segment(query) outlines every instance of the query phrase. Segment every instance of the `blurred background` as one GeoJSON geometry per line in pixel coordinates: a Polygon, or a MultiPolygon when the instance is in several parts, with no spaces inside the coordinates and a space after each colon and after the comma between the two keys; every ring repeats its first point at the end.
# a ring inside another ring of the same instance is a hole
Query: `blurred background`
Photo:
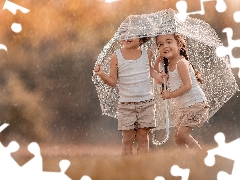
{"type": "MultiPolygon", "coordinates": [[[[0,49],[0,124],[6,122],[11,125],[0,134],[0,141],[6,145],[11,141],[15,140],[20,143],[28,144],[33,141],[44,144],[73,144],[80,147],[85,144],[92,144],[101,146],[114,144],[121,146],[121,133],[117,129],[117,119],[101,115],[101,111],[96,91],[91,79],[93,68],[98,55],[104,46],[113,36],[120,24],[128,15],[150,13],[167,8],[176,9],[177,0],[121,0],[109,3],[102,0],[51,0],[47,1],[29,0],[12,0],[12,2],[30,10],[27,14],[17,10],[16,15],[5,9],[1,10],[6,1],[0,0],[0,44],[7,46],[7,51],[0,49]],[[14,22],[22,25],[22,31],[18,33],[12,31],[11,26],[14,22]]],[[[220,131],[226,135],[226,142],[240,137],[240,110],[239,91],[209,120],[211,121],[202,128],[194,130],[193,135],[199,141],[205,143],[215,143],[213,136],[220,131]]],[[[198,14],[190,15],[206,21],[214,28],[226,47],[228,43],[226,34],[221,31],[228,26],[233,29],[233,40],[240,39],[240,23],[236,23],[233,19],[233,13],[240,10],[240,0],[225,0],[227,7],[226,11],[219,13],[215,8],[217,0],[204,2],[205,14],[198,14]]],[[[200,0],[186,0],[188,7],[187,12],[191,13],[202,10],[200,0]]],[[[234,57],[240,61],[240,48],[234,48],[232,52],[234,57]]],[[[239,68],[232,68],[236,81],[240,85],[238,74],[239,68]]],[[[159,132],[160,140],[165,132],[159,132]]],[[[171,140],[166,145],[171,145],[171,140]]]]}

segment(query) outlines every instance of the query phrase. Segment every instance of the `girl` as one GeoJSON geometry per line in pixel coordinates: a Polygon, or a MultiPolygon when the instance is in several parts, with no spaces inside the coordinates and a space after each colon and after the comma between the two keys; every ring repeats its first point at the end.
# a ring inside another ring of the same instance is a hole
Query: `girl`
{"type": "Polygon", "coordinates": [[[138,144],[137,153],[144,153],[149,151],[149,135],[150,129],[156,127],[156,123],[154,117],[154,106],[152,90],[151,85],[151,81],[150,76],[153,77],[159,81],[162,82],[163,73],[158,73],[151,65],[152,53],[151,51],[141,47],[141,45],[148,41],[150,38],[135,38],[137,39],[122,40],[123,48],[116,51],[112,56],[110,62],[110,73],[109,75],[104,72],[101,64],[97,64],[94,69],[95,73],[107,84],[114,87],[118,83],[119,94],[118,115],[118,130],[122,130],[122,154],[129,155],[133,153],[133,144],[136,137],[138,144]]]}
{"type": "MultiPolygon", "coordinates": [[[[194,127],[201,127],[208,117],[208,111],[209,107],[205,96],[198,82],[203,83],[203,80],[199,72],[193,68],[189,61],[185,40],[181,35],[177,34],[168,34],[166,35],[161,35],[156,37],[157,46],[161,56],[168,59],[169,67],[169,79],[170,91],[163,91],[162,96],[163,99],[168,99],[173,98],[178,108],[178,113],[176,121],[175,141],[178,146],[183,147],[195,148],[202,149],[198,143],[190,134],[194,127]]],[[[155,68],[159,71],[159,63],[161,60],[161,58],[157,58],[155,68]]]]}

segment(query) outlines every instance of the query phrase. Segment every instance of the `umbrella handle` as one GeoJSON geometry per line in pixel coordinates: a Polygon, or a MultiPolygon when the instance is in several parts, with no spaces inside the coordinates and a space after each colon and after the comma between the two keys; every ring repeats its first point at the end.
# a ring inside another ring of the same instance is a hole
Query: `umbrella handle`
{"type": "MultiPolygon", "coordinates": [[[[165,114],[166,128],[166,135],[164,136],[164,140],[162,141],[157,141],[156,137],[156,133],[155,132],[154,134],[152,130],[153,135],[152,138],[152,143],[156,145],[161,145],[165,143],[169,138],[170,133],[169,128],[169,123],[168,108],[168,100],[166,99],[164,99],[165,110],[165,114]]],[[[166,90],[166,80],[164,77],[164,90],[166,90]]]]}
{"type": "Polygon", "coordinates": [[[169,138],[169,135],[166,134],[164,137],[165,138],[161,141],[158,141],[156,138],[156,133],[153,133],[152,138],[152,143],[155,145],[161,145],[165,143],[166,143],[169,138]]]}
{"type": "MultiPolygon", "coordinates": [[[[165,110],[165,114],[166,126],[166,134],[169,135],[170,134],[169,129],[169,121],[168,106],[168,100],[166,99],[164,99],[165,110]]],[[[164,78],[164,91],[166,91],[167,90],[166,85],[166,78],[164,78]]]]}

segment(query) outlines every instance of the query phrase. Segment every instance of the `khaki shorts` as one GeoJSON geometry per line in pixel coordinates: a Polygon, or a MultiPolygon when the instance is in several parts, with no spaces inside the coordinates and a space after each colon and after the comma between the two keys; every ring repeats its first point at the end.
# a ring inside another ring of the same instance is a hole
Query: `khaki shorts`
{"type": "Polygon", "coordinates": [[[205,102],[199,102],[187,108],[183,108],[179,109],[178,114],[176,118],[176,125],[177,127],[184,126],[191,127],[193,128],[198,127],[200,128],[208,118],[209,105],[205,102]]]}
{"type": "Polygon", "coordinates": [[[136,130],[140,128],[152,128],[156,127],[156,122],[154,116],[154,100],[145,100],[147,101],[135,102],[119,102],[118,105],[118,130],[127,130],[134,129],[136,130]]]}

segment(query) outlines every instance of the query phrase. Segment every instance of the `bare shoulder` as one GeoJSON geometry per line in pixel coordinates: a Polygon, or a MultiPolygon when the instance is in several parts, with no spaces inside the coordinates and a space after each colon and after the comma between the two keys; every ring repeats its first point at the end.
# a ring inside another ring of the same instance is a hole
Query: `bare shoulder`
{"type": "Polygon", "coordinates": [[[189,61],[188,61],[184,58],[180,60],[177,64],[178,70],[179,68],[181,69],[185,68],[183,69],[187,68],[188,70],[189,66],[189,61]]]}
{"type": "Polygon", "coordinates": [[[147,49],[147,53],[149,61],[150,63],[153,55],[153,54],[151,50],[149,49],[147,49]]]}
{"type": "Polygon", "coordinates": [[[182,78],[188,77],[189,73],[189,62],[187,60],[183,59],[179,61],[177,65],[177,69],[179,74],[182,78]]]}
{"type": "Polygon", "coordinates": [[[148,55],[152,55],[153,54],[152,51],[153,50],[147,49],[147,53],[148,55]]]}
{"type": "Polygon", "coordinates": [[[110,59],[111,63],[118,64],[117,56],[116,53],[113,53],[111,57],[111,61],[110,59]]]}
{"type": "Polygon", "coordinates": [[[117,58],[116,52],[114,52],[111,57],[111,60],[113,58],[117,58]]]}

